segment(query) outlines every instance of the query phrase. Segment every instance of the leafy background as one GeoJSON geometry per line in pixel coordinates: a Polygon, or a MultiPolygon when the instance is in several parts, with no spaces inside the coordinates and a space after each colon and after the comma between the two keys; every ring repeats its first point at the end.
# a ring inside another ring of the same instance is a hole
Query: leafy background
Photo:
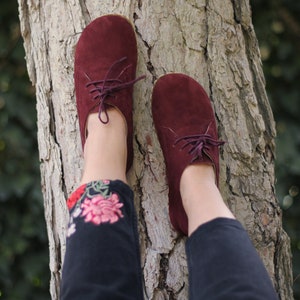
{"type": "MultiPolygon", "coordinates": [[[[23,49],[18,20],[17,1],[1,1],[0,6],[0,193],[0,299],[11,300],[25,299],[36,300],[50,299],[48,288],[49,281],[47,236],[44,219],[42,195],[40,189],[40,180],[36,131],[35,94],[27,75],[23,49]]],[[[260,47],[267,84],[267,90],[277,124],[277,149],[276,170],[277,182],[276,187],[278,200],[283,210],[284,227],[290,236],[293,254],[294,287],[295,299],[300,300],[300,191],[300,125],[299,121],[300,109],[299,89],[300,75],[300,1],[290,0],[252,0],[253,20],[260,47]]]]}
{"type": "Polygon", "coordinates": [[[39,300],[50,299],[48,288],[49,283],[48,258],[48,245],[44,219],[42,196],[40,189],[40,180],[36,132],[35,92],[30,83],[27,74],[24,57],[24,51],[19,27],[17,5],[17,1],[0,1],[0,8],[0,136],[0,299],[22,300],[26,299],[39,300]]]}

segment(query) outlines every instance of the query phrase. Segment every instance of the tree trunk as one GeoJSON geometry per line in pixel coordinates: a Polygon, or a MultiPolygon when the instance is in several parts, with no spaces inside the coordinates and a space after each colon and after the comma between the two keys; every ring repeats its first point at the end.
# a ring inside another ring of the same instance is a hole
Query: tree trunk
{"type": "Polygon", "coordinates": [[[138,84],[134,92],[135,156],[133,170],[129,175],[130,183],[135,193],[135,201],[138,214],[143,274],[145,282],[145,294],[147,299],[188,299],[187,263],[185,257],[184,242],[170,226],[168,215],[168,202],[164,163],[151,118],[151,94],[154,81],[160,76],[169,72],[182,72],[194,77],[202,84],[212,99],[218,121],[220,137],[227,142],[221,153],[221,192],[229,206],[248,231],[270,274],[281,299],[292,299],[291,256],[288,237],[282,228],[281,213],[274,194],[274,140],[275,134],[274,121],[265,90],[265,85],[258,46],[251,19],[249,1],[229,0],[154,0],[150,1],[92,0],[19,0],[20,19],[29,76],[36,88],[38,121],[38,137],[46,221],[49,235],[51,283],[50,288],[52,299],[58,299],[61,267],[64,255],[68,214],[65,202],[68,195],[79,185],[82,163],[82,155],[74,94],[73,67],[75,45],[84,27],[98,16],[111,13],[125,15],[134,23],[137,35],[139,54],[138,75],[146,74],[148,78],[138,84]]]}

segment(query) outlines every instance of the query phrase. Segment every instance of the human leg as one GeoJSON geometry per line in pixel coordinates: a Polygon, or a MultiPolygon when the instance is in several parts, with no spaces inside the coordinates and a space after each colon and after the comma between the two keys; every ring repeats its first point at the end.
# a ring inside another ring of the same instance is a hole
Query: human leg
{"type": "Polygon", "coordinates": [[[247,299],[252,300],[278,299],[271,281],[263,264],[252,244],[246,232],[237,220],[228,218],[216,218],[202,225],[194,231],[187,241],[186,246],[189,274],[189,290],[190,300],[202,299],[221,300],[226,299],[235,300],[239,299],[243,300],[247,299]]]}
{"type": "MultiPolygon", "coordinates": [[[[100,299],[115,300],[130,300],[143,299],[142,274],[141,275],[139,244],[136,216],[133,201],[133,194],[130,188],[123,182],[119,180],[99,180],[88,183],[74,192],[80,195],[73,207],[70,207],[70,220],[64,261],[62,273],[61,300],[79,300],[83,299],[96,300],[100,299]]],[[[71,196],[70,201],[74,200],[71,196]]]]}
{"type": "Polygon", "coordinates": [[[191,165],[186,168],[183,173],[180,182],[180,192],[183,204],[183,206],[188,218],[188,235],[190,235],[201,225],[217,217],[221,217],[234,219],[233,215],[224,202],[215,181],[215,173],[213,167],[207,164],[198,164],[196,165],[191,165]]]}
{"type": "Polygon", "coordinates": [[[118,111],[114,109],[110,109],[109,113],[110,121],[108,124],[104,124],[99,121],[97,112],[90,115],[89,114],[87,126],[88,136],[84,148],[84,169],[81,184],[96,180],[105,178],[118,179],[126,183],[126,170],[127,152],[126,141],[127,131],[125,122],[118,111]]]}
{"type": "Polygon", "coordinates": [[[190,299],[278,299],[266,271],[262,263],[250,241],[248,235],[226,206],[218,189],[219,162],[218,157],[218,147],[224,143],[218,140],[217,131],[214,115],[210,102],[203,88],[191,78],[182,74],[170,74],[159,79],[154,87],[152,112],[158,136],[166,162],[169,191],[169,203],[171,224],[180,232],[189,236],[186,246],[189,272],[190,292],[190,299]]]}
{"type": "Polygon", "coordinates": [[[137,55],[135,38],[133,29],[126,19],[115,15],[99,17],[87,27],[82,34],[76,48],[75,61],[75,84],[77,105],[82,143],[84,147],[84,169],[80,187],[71,196],[67,202],[70,213],[70,221],[67,236],[67,244],[62,274],[61,299],[65,300],[88,299],[143,299],[139,246],[136,217],[133,202],[133,193],[126,183],[126,171],[130,168],[132,161],[132,85],[136,82],[135,73],[137,55]]]}
{"type": "Polygon", "coordinates": [[[181,193],[184,207],[187,214],[189,226],[189,237],[186,244],[186,250],[188,262],[190,289],[190,300],[207,299],[229,299],[233,300],[238,299],[251,299],[255,300],[272,299],[278,299],[266,270],[242,225],[235,219],[230,211],[225,204],[221,196],[215,183],[213,170],[212,166],[197,165],[193,166],[189,166],[184,172],[181,179],[181,193]]]}

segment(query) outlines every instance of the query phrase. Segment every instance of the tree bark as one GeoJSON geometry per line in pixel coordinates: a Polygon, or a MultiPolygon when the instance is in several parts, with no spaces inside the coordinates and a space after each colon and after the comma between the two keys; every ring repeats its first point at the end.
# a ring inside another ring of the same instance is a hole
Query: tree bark
{"type": "Polygon", "coordinates": [[[252,240],[267,268],[281,299],[292,299],[291,255],[288,237],[282,228],[281,212],[276,200],[274,189],[274,145],[275,129],[273,117],[266,93],[258,45],[252,24],[249,0],[154,0],[150,1],[92,0],[18,0],[21,26],[29,76],[36,89],[38,121],[38,137],[45,211],[49,238],[51,279],[50,288],[52,299],[58,299],[61,267],[63,262],[68,214],[65,202],[68,195],[78,186],[82,167],[82,155],[74,94],[73,67],[75,45],[84,27],[98,16],[111,13],[126,15],[134,24],[137,34],[139,54],[138,75],[147,74],[147,79],[139,83],[134,91],[135,155],[134,166],[129,175],[130,183],[135,193],[135,203],[138,214],[143,274],[145,283],[145,294],[147,299],[188,299],[187,263],[185,257],[184,242],[170,226],[168,215],[168,200],[164,161],[153,126],[151,115],[151,94],[154,81],[160,76],[169,72],[181,72],[192,76],[202,84],[212,99],[219,126],[220,137],[227,142],[220,154],[221,164],[220,188],[226,202],[248,231],[252,240]]]}

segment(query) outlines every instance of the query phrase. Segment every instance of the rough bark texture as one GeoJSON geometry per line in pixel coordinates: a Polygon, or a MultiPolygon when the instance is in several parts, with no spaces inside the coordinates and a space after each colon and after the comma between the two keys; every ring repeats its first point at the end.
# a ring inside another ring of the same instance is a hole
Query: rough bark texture
{"type": "Polygon", "coordinates": [[[65,199],[79,183],[82,164],[82,157],[73,86],[73,59],[75,45],[84,27],[92,20],[99,16],[110,13],[125,15],[134,23],[138,39],[139,55],[138,74],[147,74],[147,79],[139,83],[135,91],[135,163],[129,178],[136,195],[135,200],[140,222],[140,236],[142,263],[146,299],[187,299],[188,284],[184,242],[170,226],[168,216],[168,201],[163,158],[153,127],[151,115],[151,93],[154,81],[160,76],[168,72],[183,72],[195,78],[203,85],[213,101],[221,138],[227,142],[221,153],[221,191],[227,203],[248,231],[265,264],[282,299],[292,299],[291,257],[288,238],[282,228],[280,211],[274,195],[274,140],[275,132],[272,112],[266,95],[259,51],[251,19],[249,0],[138,0],[134,1],[108,0],[19,0],[19,11],[29,76],[36,88],[38,120],[38,137],[46,220],[49,234],[51,283],[50,288],[52,299],[58,299],[61,267],[65,248],[65,235],[68,217],[65,199]]]}

